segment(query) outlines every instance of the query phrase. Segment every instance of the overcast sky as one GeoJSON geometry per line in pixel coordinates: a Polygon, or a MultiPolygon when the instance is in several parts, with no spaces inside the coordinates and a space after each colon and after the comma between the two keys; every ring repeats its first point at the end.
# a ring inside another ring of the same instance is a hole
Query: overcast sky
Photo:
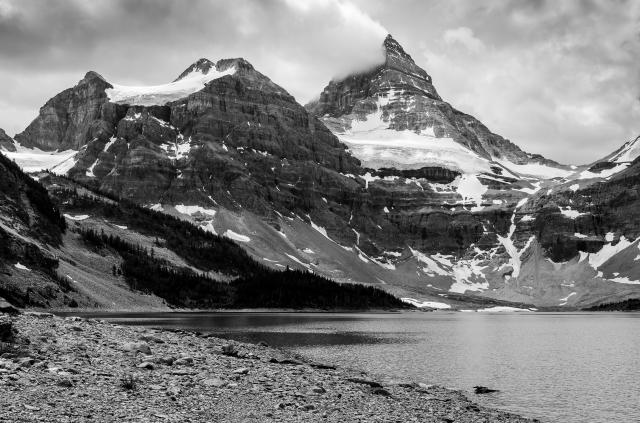
{"type": "Polygon", "coordinates": [[[476,116],[493,131],[526,149],[565,163],[594,162],[640,132],[640,0],[605,0],[393,0],[0,0],[0,126],[12,135],[23,130],[47,99],[77,82],[89,70],[95,70],[113,83],[142,85],[169,82],[197,58],[244,57],[303,104],[317,95],[331,78],[362,69],[379,59],[380,46],[387,33],[391,33],[431,76],[440,95],[458,109],[476,116]]]}

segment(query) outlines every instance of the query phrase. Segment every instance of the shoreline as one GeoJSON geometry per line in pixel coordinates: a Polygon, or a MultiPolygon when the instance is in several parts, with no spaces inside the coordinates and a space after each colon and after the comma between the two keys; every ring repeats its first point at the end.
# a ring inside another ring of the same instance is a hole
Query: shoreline
{"type": "Polygon", "coordinates": [[[399,421],[450,422],[533,422],[538,421],[474,404],[463,392],[408,381],[389,382],[373,379],[365,373],[324,363],[315,363],[297,355],[264,345],[242,343],[182,330],[164,330],[112,324],[99,320],[56,316],[50,313],[29,312],[11,317],[18,334],[11,350],[0,354],[0,421],[149,421],[240,422],[313,421],[332,422],[355,421],[378,422],[399,421]]]}

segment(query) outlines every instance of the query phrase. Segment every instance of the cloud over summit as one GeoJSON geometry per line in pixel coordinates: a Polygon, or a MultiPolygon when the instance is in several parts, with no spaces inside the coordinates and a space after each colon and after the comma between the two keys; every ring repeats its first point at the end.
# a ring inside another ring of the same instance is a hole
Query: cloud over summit
{"type": "Polygon", "coordinates": [[[629,0],[505,1],[441,0],[221,0],[217,1],[197,0],[53,0],[45,2],[41,0],[0,0],[0,126],[12,134],[23,130],[47,99],[78,81],[89,70],[95,70],[110,81],[122,84],[143,85],[169,82],[197,58],[243,57],[303,103],[318,94],[330,79],[368,68],[382,60],[381,42],[389,31],[413,58],[432,75],[439,93],[456,107],[481,119],[490,129],[514,141],[528,151],[538,152],[563,162],[589,162],[603,156],[640,131],[638,121],[640,85],[639,39],[640,3],[629,0]]]}

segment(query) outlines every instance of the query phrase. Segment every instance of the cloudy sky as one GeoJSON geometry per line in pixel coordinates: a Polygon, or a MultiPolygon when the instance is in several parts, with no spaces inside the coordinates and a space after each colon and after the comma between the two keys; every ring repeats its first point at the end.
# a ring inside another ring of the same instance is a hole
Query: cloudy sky
{"type": "Polygon", "coordinates": [[[291,0],[0,0],[0,126],[12,135],[23,130],[48,98],[79,81],[87,70],[95,70],[114,83],[137,85],[158,84],[172,80],[199,56],[215,59],[242,56],[304,103],[316,96],[330,79],[364,68],[379,59],[380,43],[390,32],[431,76],[441,96],[462,111],[475,115],[495,132],[519,144],[523,149],[566,163],[586,163],[600,158],[640,132],[640,1],[628,0],[291,0]]]}

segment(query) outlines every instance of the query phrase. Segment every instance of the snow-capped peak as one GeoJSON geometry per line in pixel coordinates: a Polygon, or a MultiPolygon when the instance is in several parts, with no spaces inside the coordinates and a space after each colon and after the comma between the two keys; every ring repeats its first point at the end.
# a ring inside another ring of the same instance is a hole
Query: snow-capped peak
{"type": "Polygon", "coordinates": [[[410,55],[406,53],[400,44],[393,38],[391,34],[388,34],[384,41],[383,46],[387,55],[395,58],[401,60],[409,61],[414,64],[414,62],[410,55]]]}
{"type": "Polygon", "coordinates": [[[198,73],[203,75],[207,75],[212,68],[216,71],[216,64],[208,59],[204,58],[200,58],[181,73],[173,82],[179,81],[188,77],[193,73],[198,73]]]}
{"type": "Polygon", "coordinates": [[[236,71],[235,63],[230,64],[226,61],[222,60],[215,64],[207,59],[200,59],[188,68],[174,81],[167,84],[151,86],[128,86],[113,84],[113,88],[104,90],[112,103],[147,106],[158,105],[163,105],[169,102],[178,100],[203,89],[206,84],[216,79],[229,75],[233,75],[236,71]]]}

